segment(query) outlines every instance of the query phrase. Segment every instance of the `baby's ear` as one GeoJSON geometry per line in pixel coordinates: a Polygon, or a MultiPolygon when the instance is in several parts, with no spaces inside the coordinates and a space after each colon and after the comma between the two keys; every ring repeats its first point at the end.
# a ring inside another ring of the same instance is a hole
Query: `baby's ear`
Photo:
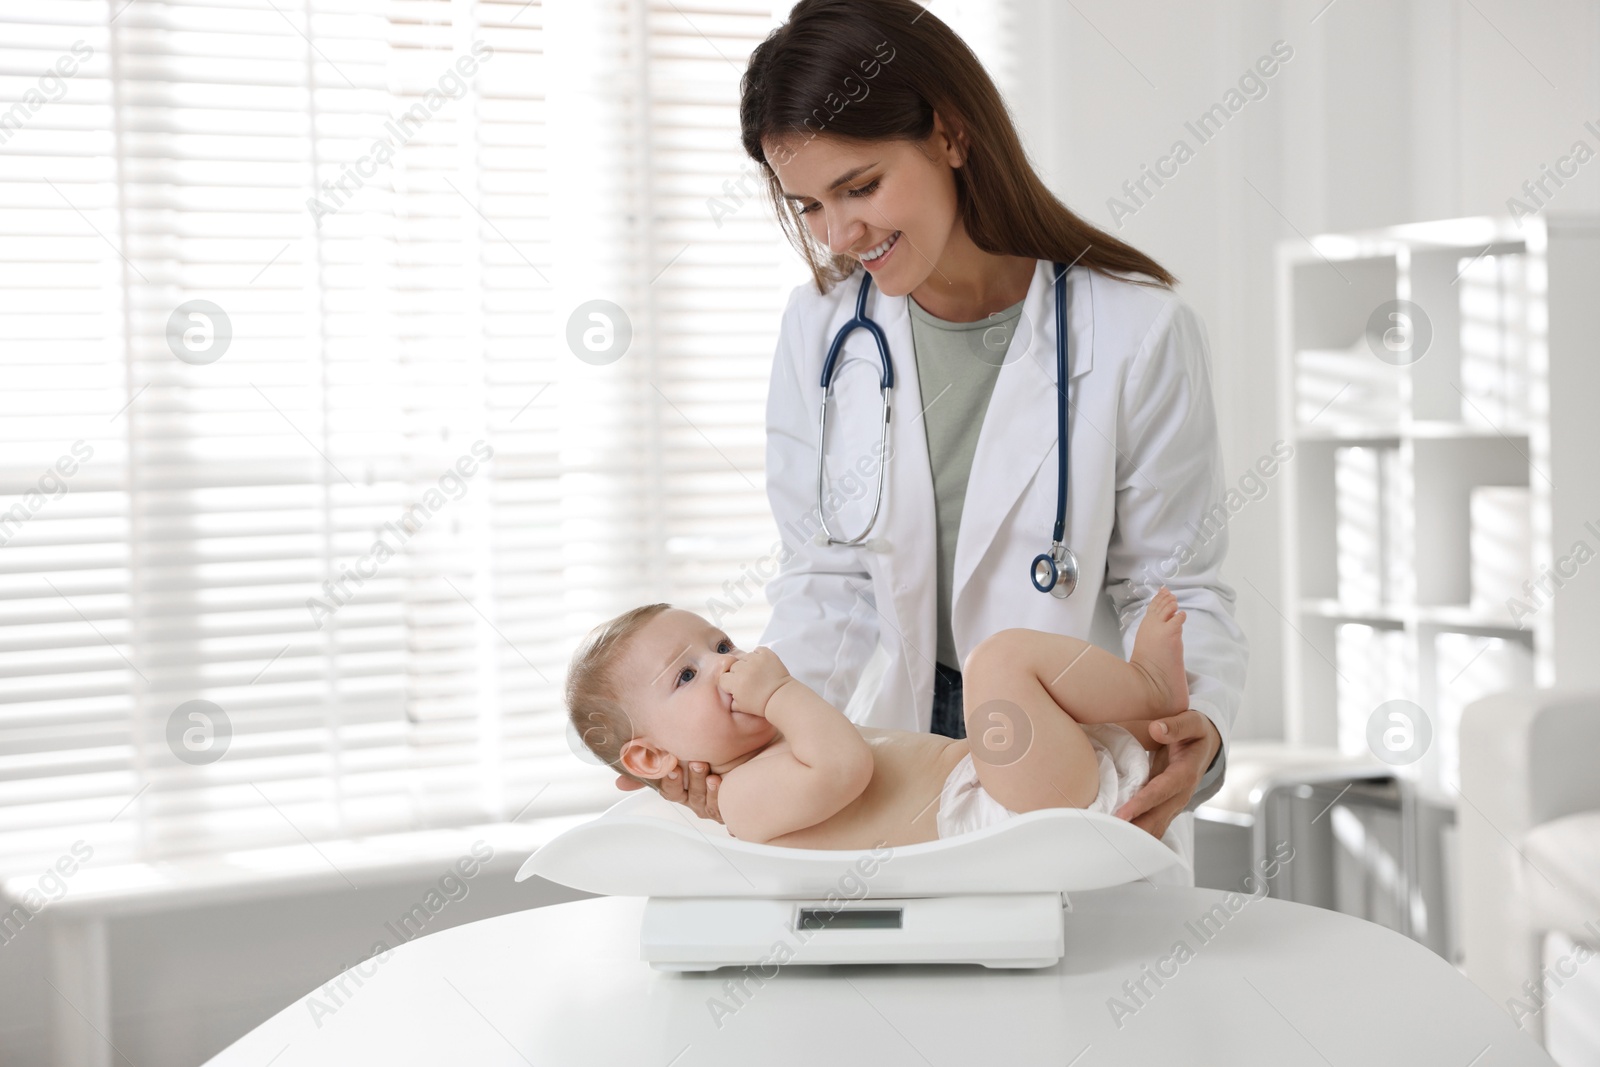
{"type": "Polygon", "coordinates": [[[631,774],[642,779],[658,779],[665,778],[668,772],[677,768],[678,762],[675,756],[639,739],[635,738],[624,744],[619,753],[619,763],[631,774]]]}

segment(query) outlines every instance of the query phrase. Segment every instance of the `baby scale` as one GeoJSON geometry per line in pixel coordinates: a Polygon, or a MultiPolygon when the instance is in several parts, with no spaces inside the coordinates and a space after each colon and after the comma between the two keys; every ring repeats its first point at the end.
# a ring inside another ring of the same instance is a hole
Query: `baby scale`
{"type": "Polygon", "coordinates": [[[517,882],[535,875],[575,889],[603,895],[647,897],[640,932],[640,959],[663,971],[709,971],[719,968],[787,965],[928,963],[977,964],[992,968],[1039,968],[1053,965],[1063,956],[1068,894],[1138,881],[1174,885],[1192,885],[1192,875],[1181,858],[1149,833],[1109,814],[1064,808],[1028,812],[998,824],[947,839],[871,850],[798,849],[739,841],[722,826],[644,788],[615,804],[598,817],[555,836],[520,867],[517,882]]]}

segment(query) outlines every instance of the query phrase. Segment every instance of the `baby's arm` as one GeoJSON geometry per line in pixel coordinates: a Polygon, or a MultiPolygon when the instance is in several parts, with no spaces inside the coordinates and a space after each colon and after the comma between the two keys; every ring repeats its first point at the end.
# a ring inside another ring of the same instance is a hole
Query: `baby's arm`
{"type": "MultiPolygon", "coordinates": [[[[788,748],[754,758],[723,775],[718,802],[724,824],[735,838],[760,843],[827,820],[861,795],[873,776],[873,753],[857,727],[838,710],[787,672],[766,700],[764,715],[784,736],[788,748]]],[[[769,650],[757,649],[752,658],[765,652],[781,670],[781,662],[769,650]]],[[[740,690],[734,682],[736,709],[761,713],[738,705],[740,690]]]]}

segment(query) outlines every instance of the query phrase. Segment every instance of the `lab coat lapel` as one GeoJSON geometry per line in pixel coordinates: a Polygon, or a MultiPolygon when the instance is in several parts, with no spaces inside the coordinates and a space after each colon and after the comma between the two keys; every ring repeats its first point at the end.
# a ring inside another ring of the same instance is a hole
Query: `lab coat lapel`
{"type": "MultiPolygon", "coordinates": [[[[930,686],[936,650],[933,631],[936,613],[934,578],[936,537],[933,483],[921,413],[923,408],[906,297],[887,297],[874,285],[867,299],[867,313],[884,331],[894,371],[894,386],[890,394],[889,453],[885,478],[883,508],[871,537],[889,542],[889,551],[864,553],[876,579],[877,610],[902,638],[908,695],[920,697],[919,690],[930,686]]],[[[839,359],[866,362],[872,369],[870,375],[856,368],[847,374],[835,373],[835,396],[845,389],[863,391],[851,399],[854,408],[877,410],[879,357],[876,345],[868,330],[855,330],[846,341],[839,359]]],[[[858,278],[851,277],[828,332],[830,338],[854,316],[858,278]]],[[[830,450],[835,449],[835,413],[830,410],[830,450]]],[[[850,533],[859,530],[866,520],[846,524],[850,533]]],[[[878,431],[870,429],[875,443],[878,431]]]]}
{"type": "MultiPolygon", "coordinates": [[[[1018,502],[1043,463],[1048,462],[1049,512],[1054,521],[1057,475],[1056,324],[1053,262],[1039,259],[1023,309],[988,405],[976,447],[960,522],[953,568],[952,613],[959,609],[962,591],[1003,523],[1012,518],[1018,502]]],[[[1079,267],[1070,269],[1066,283],[1069,335],[1068,374],[1071,381],[1092,368],[1094,332],[1089,270],[1079,267]]],[[[1048,525],[1038,531],[1039,552],[1049,549],[1051,529],[1048,525]]],[[[1075,389],[1070,396],[1068,430],[1078,425],[1071,409],[1078,402],[1075,389]]]]}
{"type": "MultiPolygon", "coordinates": [[[[936,556],[936,517],[932,475],[923,416],[926,399],[922,396],[908,309],[909,296],[883,298],[876,290],[873,298],[881,298],[879,316],[894,357],[897,402],[892,415],[890,439],[893,448],[888,493],[891,498],[892,551],[879,558],[894,599],[906,653],[904,665],[911,679],[923,679],[930,688],[937,647],[934,631],[937,611],[935,578],[936,556]]],[[[922,686],[912,685],[915,694],[922,686]]]]}

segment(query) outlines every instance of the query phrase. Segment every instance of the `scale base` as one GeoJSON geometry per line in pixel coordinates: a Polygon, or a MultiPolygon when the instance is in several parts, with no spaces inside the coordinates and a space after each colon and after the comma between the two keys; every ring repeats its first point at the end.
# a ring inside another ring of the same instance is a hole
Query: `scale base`
{"type": "Polygon", "coordinates": [[[654,897],[647,900],[641,925],[641,959],[661,971],[709,971],[724,967],[772,969],[786,965],[879,964],[976,964],[992,968],[1043,968],[1059,962],[1064,950],[1064,912],[1071,909],[1065,894],[1058,891],[852,900],[811,899],[654,897]]]}

